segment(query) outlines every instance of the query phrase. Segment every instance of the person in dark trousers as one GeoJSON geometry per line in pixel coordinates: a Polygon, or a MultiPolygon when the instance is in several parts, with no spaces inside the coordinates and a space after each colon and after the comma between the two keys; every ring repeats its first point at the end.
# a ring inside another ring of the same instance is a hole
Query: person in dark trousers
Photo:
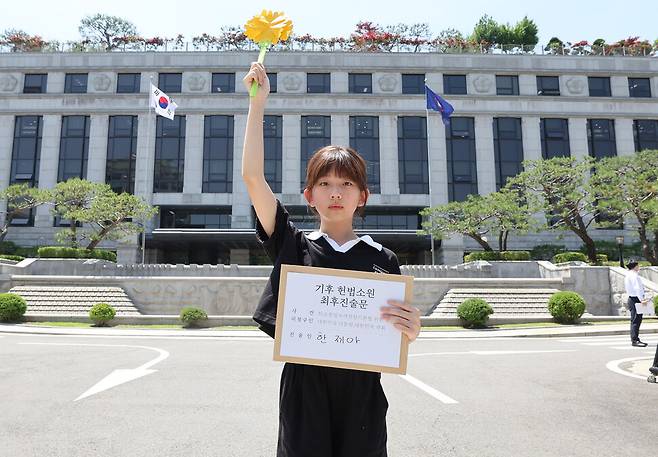
{"type": "Polygon", "coordinates": [[[643,314],[637,313],[636,306],[637,303],[646,303],[645,293],[641,278],[639,274],[640,267],[637,261],[631,261],[626,265],[630,271],[625,278],[625,288],[628,296],[627,307],[631,314],[631,331],[630,329],[631,343],[633,346],[646,347],[647,344],[639,340],[639,332],[643,317],[643,314]]]}
{"type": "MultiPolygon", "coordinates": [[[[255,80],[259,85],[257,95],[250,98],[242,162],[242,175],[257,217],[256,230],[257,236],[274,266],[253,318],[265,333],[274,337],[281,265],[288,264],[399,274],[400,270],[396,255],[368,236],[357,237],[353,229],[354,214],[362,214],[369,195],[365,161],[355,150],[340,146],[325,146],[309,158],[304,196],[311,211],[319,217],[319,230],[307,235],[296,228],[284,206],[275,196],[265,178],[263,128],[264,111],[269,89],[269,81],[263,64],[253,63],[243,81],[248,89],[255,80]]],[[[279,403],[279,427],[277,457],[387,457],[386,415],[388,404],[380,382],[381,373],[289,363],[285,363],[281,377],[279,403]]],[[[420,332],[420,312],[408,303],[390,299],[381,309],[381,318],[391,324],[412,342],[420,332]]]]}

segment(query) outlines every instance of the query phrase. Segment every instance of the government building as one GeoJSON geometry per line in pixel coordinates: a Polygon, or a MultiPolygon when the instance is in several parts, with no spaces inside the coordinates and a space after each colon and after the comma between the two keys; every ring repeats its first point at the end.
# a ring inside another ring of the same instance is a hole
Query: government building
{"type": "MultiPolygon", "coordinates": [[[[364,219],[356,218],[357,233],[366,233],[398,254],[401,264],[431,264],[430,236],[419,235],[421,208],[466,198],[468,194],[489,194],[521,170],[522,160],[538,158],[628,155],[645,148],[658,148],[658,57],[406,53],[296,52],[269,52],[266,61],[272,88],[265,115],[265,167],[267,180],[300,229],[317,227],[302,195],[307,159],[316,149],[328,144],[350,145],[367,159],[371,196],[364,219]],[[456,108],[448,128],[436,112],[425,113],[424,82],[456,108]]],[[[17,182],[48,189],[72,176],[110,184],[115,191],[133,192],[160,210],[147,225],[145,237],[101,245],[118,251],[120,263],[139,263],[144,242],[146,263],[220,263],[263,264],[268,262],[255,238],[255,217],[240,172],[248,99],[241,80],[256,52],[210,52],[0,53],[0,190],[17,182]],[[179,105],[173,121],[155,115],[148,102],[151,81],[179,105]]],[[[6,239],[23,246],[52,245],[59,224],[46,204],[15,220],[6,239]]],[[[510,234],[509,249],[522,249],[553,242],[577,249],[581,242],[569,233],[545,232],[521,236],[510,234]]],[[[456,237],[435,241],[437,263],[461,263],[463,253],[479,248],[472,240],[456,237]]],[[[637,238],[633,229],[596,229],[593,238],[611,240],[622,233],[629,241],[637,238]]]]}

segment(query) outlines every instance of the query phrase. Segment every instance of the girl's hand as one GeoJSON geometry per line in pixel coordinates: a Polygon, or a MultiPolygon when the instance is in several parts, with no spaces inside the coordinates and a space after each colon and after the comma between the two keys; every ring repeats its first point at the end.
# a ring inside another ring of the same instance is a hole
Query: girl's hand
{"type": "Polygon", "coordinates": [[[264,65],[257,62],[253,62],[248,73],[243,77],[243,82],[248,92],[249,92],[253,81],[256,81],[259,85],[257,93],[255,97],[250,97],[250,103],[257,103],[260,105],[264,105],[270,90],[270,86],[264,65]]]}
{"type": "Polygon", "coordinates": [[[419,334],[421,325],[420,318],[420,310],[412,306],[408,303],[396,300],[388,300],[387,303],[392,306],[382,306],[380,309],[382,319],[392,324],[397,329],[406,335],[410,342],[414,341],[419,334]]]}

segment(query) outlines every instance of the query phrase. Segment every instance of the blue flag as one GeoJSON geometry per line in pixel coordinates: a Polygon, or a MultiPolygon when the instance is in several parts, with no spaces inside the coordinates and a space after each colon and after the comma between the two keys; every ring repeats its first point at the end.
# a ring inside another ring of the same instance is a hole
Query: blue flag
{"type": "Polygon", "coordinates": [[[450,117],[454,110],[453,106],[444,99],[434,92],[425,84],[426,104],[427,108],[441,113],[442,119],[444,125],[448,126],[450,122],[450,117]]]}

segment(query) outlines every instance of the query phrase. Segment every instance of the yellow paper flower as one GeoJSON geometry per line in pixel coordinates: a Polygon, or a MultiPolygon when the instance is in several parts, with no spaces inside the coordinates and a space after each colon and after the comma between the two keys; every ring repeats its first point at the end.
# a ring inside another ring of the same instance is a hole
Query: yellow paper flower
{"type": "Polygon", "coordinates": [[[271,44],[276,44],[279,40],[283,41],[287,40],[292,30],[292,21],[282,12],[275,12],[268,10],[263,10],[260,14],[255,16],[248,21],[245,26],[245,33],[247,37],[257,43],[267,42],[271,44]]]}

